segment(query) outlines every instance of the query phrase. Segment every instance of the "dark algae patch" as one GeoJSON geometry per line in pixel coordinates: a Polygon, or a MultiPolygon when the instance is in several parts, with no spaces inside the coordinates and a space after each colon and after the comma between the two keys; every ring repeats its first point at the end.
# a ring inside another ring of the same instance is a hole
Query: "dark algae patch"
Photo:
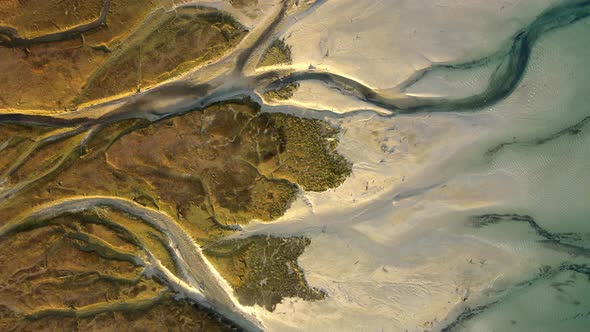
{"type": "MultiPolygon", "coordinates": [[[[564,262],[555,266],[544,265],[540,266],[538,272],[534,277],[515,284],[513,288],[505,290],[502,295],[490,302],[477,306],[467,307],[460,312],[441,329],[446,332],[461,330],[465,329],[465,324],[471,320],[502,304],[505,300],[523,293],[525,289],[545,281],[551,280],[560,274],[567,273],[570,277],[564,282],[553,282],[547,283],[548,287],[553,287],[559,292],[563,291],[562,287],[569,286],[576,282],[576,275],[578,274],[584,277],[579,282],[590,282],[590,265],[568,262],[564,262]]],[[[532,217],[528,215],[507,213],[501,214],[492,213],[473,216],[469,219],[468,224],[476,228],[492,227],[501,223],[521,223],[528,226],[543,242],[568,253],[573,257],[590,255],[590,249],[584,247],[578,233],[557,233],[551,232],[544,228],[532,217]]],[[[510,320],[510,325],[517,325],[518,320],[510,320]]],[[[571,319],[576,319],[583,315],[576,314],[571,319]]]]}
{"type": "MultiPolygon", "coordinates": [[[[512,296],[518,296],[524,292],[528,287],[544,282],[550,287],[554,288],[559,292],[563,291],[560,287],[572,286],[579,278],[579,282],[588,282],[590,279],[590,266],[584,264],[566,263],[553,267],[545,265],[540,267],[538,273],[532,278],[519,283],[511,290],[506,290],[504,295],[497,299],[478,306],[468,307],[462,310],[443,327],[441,331],[446,332],[467,330],[466,325],[472,320],[484,315],[488,312],[500,307],[504,302],[512,296]],[[566,278],[565,282],[546,282],[566,273],[566,278]],[[577,278],[579,276],[583,277],[577,278]]],[[[510,320],[508,324],[518,326],[518,312],[515,311],[515,318],[510,320]]],[[[574,314],[570,319],[584,318],[587,314],[574,314]]]]}
{"type": "Polygon", "coordinates": [[[512,145],[531,146],[536,146],[545,144],[556,140],[562,137],[567,135],[572,136],[579,135],[584,132],[587,128],[587,126],[590,122],[590,116],[587,116],[580,121],[564,129],[545,137],[539,138],[533,140],[523,141],[519,141],[514,138],[514,140],[510,142],[505,142],[501,143],[490,149],[486,152],[486,156],[490,157],[500,152],[505,148],[512,145]]]}

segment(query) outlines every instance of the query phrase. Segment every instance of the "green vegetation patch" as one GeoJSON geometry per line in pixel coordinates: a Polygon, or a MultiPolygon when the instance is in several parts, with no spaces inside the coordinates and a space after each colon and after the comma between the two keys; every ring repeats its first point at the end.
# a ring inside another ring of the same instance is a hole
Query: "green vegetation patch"
{"type": "Polygon", "coordinates": [[[129,38],[90,78],[78,102],[84,102],[130,92],[149,87],[194,68],[209,61],[220,57],[227,51],[235,46],[246,34],[246,29],[230,16],[211,8],[189,7],[183,7],[173,11],[167,12],[160,10],[151,15],[136,33],[129,38]]]}
{"type": "Polygon", "coordinates": [[[255,304],[265,307],[268,311],[273,311],[278,303],[285,297],[297,297],[307,300],[322,300],[326,295],[321,291],[310,287],[305,279],[303,272],[296,261],[310,243],[309,238],[299,237],[276,237],[259,235],[247,238],[220,242],[207,247],[205,253],[215,266],[234,288],[241,304],[251,306],[255,304]]]}
{"type": "Polygon", "coordinates": [[[12,27],[17,30],[21,37],[30,38],[45,34],[59,32],[69,28],[90,22],[96,20],[100,15],[103,5],[103,0],[2,0],[0,3],[0,25],[12,27]]]}
{"type": "Polygon", "coordinates": [[[263,94],[263,98],[266,100],[270,101],[283,100],[287,100],[291,98],[292,97],[299,86],[298,84],[292,83],[284,86],[278,89],[270,90],[265,91],[263,94]]]}
{"type": "Polygon", "coordinates": [[[321,191],[338,186],[350,173],[350,164],[336,152],[338,130],[321,121],[306,119],[284,114],[260,113],[259,106],[248,100],[242,100],[217,104],[206,109],[167,119],[130,133],[113,144],[107,153],[108,164],[132,177],[140,177],[148,181],[158,194],[156,199],[169,204],[179,218],[188,220],[207,217],[223,225],[243,224],[252,219],[270,221],[282,216],[295,197],[298,183],[306,190],[321,191]]]}
{"type": "Polygon", "coordinates": [[[256,67],[276,66],[275,65],[287,64],[287,65],[292,63],[291,50],[289,46],[282,40],[276,39],[268,48],[264,53],[256,67]]]}
{"type": "Polygon", "coordinates": [[[275,125],[280,131],[281,135],[282,151],[278,157],[268,161],[264,166],[264,171],[269,172],[272,176],[286,179],[301,186],[304,190],[315,191],[322,191],[339,186],[351,173],[352,164],[336,152],[338,142],[337,137],[339,130],[330,126],[324,121],[313,119],[306,119],[280,113],[265,115],[271,118],[275,125]]]}
{"type": "MultiPolygon", "coordinates": [[[[311,240],[300,237],[285,238],[258,236],[240,240],[219,241],[253,219],[272,221],[283,215],[301,189],[320,191],[340,185],[350,173],[351,165],[336,151],[338,130],[326,122],[279,113],[262,113],[259,105],[247,99],[219,103],[212,106],[152,123],[139,120],[125,120],[97,127],[85,142],[86,132],[32,149],[9,178],[8,185],[18,189],[21,183],[30,183],[0,205],[0,223],[4,224],[42,204],[75,196],[103,195],[127,198],[147,207],[162,211],[174,217],[188,234],[206,249],[207,254],[220,272],[236,290],[241,302],[248,305],[258,304],[272,311],[284,297],[298,297],[308,300],[322,299],[325,294],[308,286],[297,260],[311,240]],[[84,140],[83,148],[78,146],[84,140]]],[[[137,267],[130,258],[136,255],[146,258],[141,248],[147,249],[172,271],[177,272],[174,260],[164,235],[137,218],[108,208],[101,208],[74,215],[61,217],[47,225],[55,228],[55,239],[72,245],[74,249],[61,252],[68,269],[83,263],[75,260],[78,251],[84,252],[90,261],[96,256],[108,262],[93,269],[101,275],[71,276],[72,283],[98,282],[109,290],[111,283],[100,276],[127,268],[128,272],[116,274],[116,284],[135,284],[137,267]]],[[[21,127],[4,127],[8,136],[14,134],[29,142],[39,135],[49,135],[42,131],[27,136],[21,127]]],[[[11,239],[43,226],[44,220],[14,230],[11,239]]],[[[88,302],[72,302],[74,306],[86,306],[88,302]]]]}

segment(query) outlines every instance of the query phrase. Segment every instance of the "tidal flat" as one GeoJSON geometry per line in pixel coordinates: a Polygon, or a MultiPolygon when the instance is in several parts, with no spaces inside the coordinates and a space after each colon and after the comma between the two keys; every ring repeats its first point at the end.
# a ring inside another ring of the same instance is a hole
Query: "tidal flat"
{"type": "Polygon", "coordinates": [[[100,330],[257,331],[587,331],[589,326],[590,232],[588,225],[590,185],[589,57],[590,0],[488,1],[216,0],[105,0],[15,1],[0,2],[0,267],[0,331],[100,330]]]}

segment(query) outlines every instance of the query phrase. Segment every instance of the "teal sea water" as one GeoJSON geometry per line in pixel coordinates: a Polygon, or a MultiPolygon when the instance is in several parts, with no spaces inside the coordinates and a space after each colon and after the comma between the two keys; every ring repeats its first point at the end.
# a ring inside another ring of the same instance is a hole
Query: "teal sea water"
{"type": "MultiPolygon", "coordinates": [[[[471,149],[469,153],[481,152],[482,157],[471,159],[465,169],[482,174],[508,173],[516,190],[506,190],[504,199],[494,206],[465,214],[465,232],[508,249],[517,255],[522,251],[534,252],[538,271],[533,271],[515,283],[493,291],[477,305],[466,306],[443,330],[452,331],[590,331],[590,66],[586,63],[590,56],[590,18],[581,18],[550,30],[538,27],[535,42],[530,45],[530,57],[520,80],[509,95],[484,110],[501,125],[497,131],[471,149]]],[[[583,8],[573,8],[566,16],[570,17],[583,8]]],[[[515,67],[505,74],[514,73],[515,67]]]]}

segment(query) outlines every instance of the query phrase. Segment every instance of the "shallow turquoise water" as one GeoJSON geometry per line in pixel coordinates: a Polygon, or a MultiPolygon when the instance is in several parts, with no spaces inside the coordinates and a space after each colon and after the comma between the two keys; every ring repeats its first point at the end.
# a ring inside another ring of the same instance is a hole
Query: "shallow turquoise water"
{"type": "Polygon", "coordinates": [[[480,173],[504,173],[509,175],[518,190],[505,192],[505,198],[499,205],[483,209],[481,213],[516,214],[518,221],[507,217],[500,221],[467,232],[498,244],[518,255],[523,250],[537,252],[539,271],[521,277],[521,282],[501,290],[489,299],[481,299],[481,306],[470,305],[448,329],[466,331],[590,331],[590,255],[590,141],[590,98],[590,67],[586,64],[590,56],[590,19],[585,19],[548,33],[541,37],[532,50],[530,62],[523,78],[515,92],[486,111],[503,124],[496,136],[478,147],[488,146],[488,150],[481,159],[476,159],[473,165],[480,173]],[[521,216],[529,216],[537,226],[532,225],[521,216]]]}

